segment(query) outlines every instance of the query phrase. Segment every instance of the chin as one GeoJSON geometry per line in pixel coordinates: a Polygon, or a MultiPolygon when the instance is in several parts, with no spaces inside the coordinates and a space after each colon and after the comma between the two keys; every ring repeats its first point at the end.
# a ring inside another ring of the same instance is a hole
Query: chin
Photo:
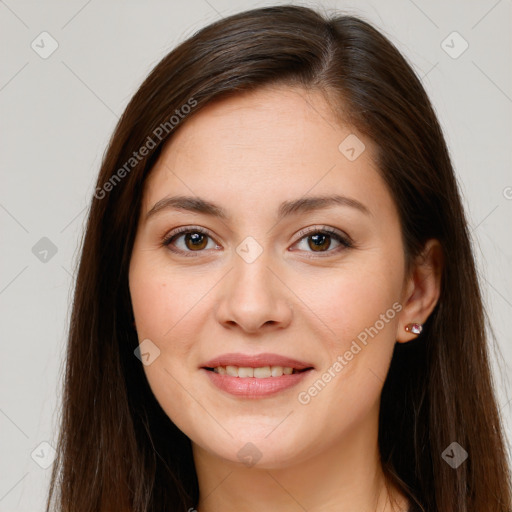
{"type": "Polygon", "coordinates": [[[206,444],[200,443],[201,447],[214,456],[237,465],[241,468],[272,469],[283,469],[299,462],[307,457],[307,448],[305,443],[311,440],[311,431],[305,432],[302,440],[295,436],[290,436],[288,431],[284,430],[280,433],[276,431],[268,435],[269,430],[265,427],[265,435],[260,432],[252,434],[246,430],[238,432],[232,431],[233,438],[229,438],[228,442],[225,437],[213,443],[210,436],[206,444]]]}

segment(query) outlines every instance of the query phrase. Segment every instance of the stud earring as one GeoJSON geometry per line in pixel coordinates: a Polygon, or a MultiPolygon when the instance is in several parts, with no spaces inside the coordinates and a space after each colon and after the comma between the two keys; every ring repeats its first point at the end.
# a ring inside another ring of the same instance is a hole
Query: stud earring
{"type": "Polygon", "coordinates": [[[406,332],[409,332],[418,335],[422,332],[423,328],[423,326],[421,324],[417,323],[409,323],[404,328],[406,332]]]}

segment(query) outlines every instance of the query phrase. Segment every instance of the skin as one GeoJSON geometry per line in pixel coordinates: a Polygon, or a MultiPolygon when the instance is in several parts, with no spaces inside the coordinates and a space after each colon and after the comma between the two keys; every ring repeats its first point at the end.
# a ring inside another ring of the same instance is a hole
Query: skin
{"type": "Polygon", "coordinates": [[[393,487],[386,489],[377,446],[379,401],[395,342],[407,342],[417,336],[403,330],[408,322],[424,323],[439,299],[441,251],[438,241],[428,240],[423,256],[407,276],[397,208],[373,162],[374,144],[350,127],[335,121],[322,93],[276,85],[213,102],[184,123],[169,141],[144,186],[142,210],[130,264],[129,283],[139,341],[149,339],[161,352],[144,370],[152,390],[167,415],[191,439],[200,488],[199,512],[247,510],[370,511],[406,510],[407,500],[393,487]],[[235,397],[217,390],[199,368],[208,360],[227,351],[251,354],[271,352],[308,362],[315,367],[299,385],[271,397],[255,399],[235,397]],[[362,348],[308,404],[299,403],[298,393],[309,389],[366,328],[373,326],[396,303],[401,308],[362,348]],[[367,206],[368,214],[346,205],[300,213],[277,222],[277,209],[282,201],[335,193],[353,198],[367,206]],[[202,213],[165,209],[146,219],[147,212],[162,198],[175,195],[199,196],[220,205],[232,218],[225,221],[202,213]],[[175,229],[184,226],[200,226],[209,232],[199,250],[180,234],[169,247],[161,241],[175,229]],[[333,238],[321,241],[317,252],[311,237],[325,227],[334,228],[354,241],[349,249],[333,238]],[[349,134],[355,134],[367,148],[352,162],[337,148],[349,134]],[[263,253],[249,264],[235,250],[249,236],[255,238],[263,253]],[[238,452],[250,441],[262,457],[251,467],[239,459],[238,452]],[[298,234],[305,228],[312,228],[308,234],[298,234]],[[192,256],[172,252],[170,247],[183,252],[192,256]]]}

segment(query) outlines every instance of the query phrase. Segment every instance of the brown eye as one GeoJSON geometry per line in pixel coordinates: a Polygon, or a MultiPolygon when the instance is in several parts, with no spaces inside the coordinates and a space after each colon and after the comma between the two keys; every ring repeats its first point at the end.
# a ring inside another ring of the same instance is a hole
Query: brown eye
{"type": "Polygon", "coordinates": [[[201,233],[197,233],[189,233],[185,234],[184,242],[187,248],[193,250],[200,249],[204,249],[207,244],[207,236],[201,233]]]}
{"type": "Polygon", "coordinates": [[[348,236],[343,236],[343,234],[329,228],[317,229],[315,230],[304,231],[299,232],[302,237],[297,243],[299,249],[306,252],[325,253],[326,256],[333,254],[345,249],[352,247],[352,243],[348,236]],[[306,245],[302,242],[307,240],[306,245]],[[303,248],[299,247],[302,243],[303,248]],[[332,248],[334,243],[335,247],[332,248]]]}
{"type": "Polygon", "coordinates": [[[193,253],[199,253],[208,248],[208,243],[211,242],[211,248],[217,248],[218,246],[209,235],[207,232],[199,228],[184,228],[173,232],[163,240],[163,245],[168,247],[173,252],[186,256],[195,255],[193,253]]]}
{"type": "Polygon", "coordinates": [[[323,249],[328,249],[331,244],[331,237],[327,234],[322,233],[320,234],[316,234],[308,236],[308,245],[312,250],[317,252],[319,251],[323,252],[323,249]],[[310,240],[313,243],[309,243],[310,240]]]}

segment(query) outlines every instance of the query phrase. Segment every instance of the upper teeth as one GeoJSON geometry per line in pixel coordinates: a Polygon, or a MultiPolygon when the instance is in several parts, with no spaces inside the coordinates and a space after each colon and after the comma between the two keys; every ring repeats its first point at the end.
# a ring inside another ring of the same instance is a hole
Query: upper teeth
{"type": "Polygon", "coordinates": [[[279,377],[284,374],[288,375],[298,371],[290,367],[274,366],[267,366],[255,368],[251,367],[240,367],[228,365],[229,366],[219,366],[214,368],[214,372],[221,374],[226,374],[230,376],[243,378],[246,377],[264,378],[273,377],[279,377]]]}

